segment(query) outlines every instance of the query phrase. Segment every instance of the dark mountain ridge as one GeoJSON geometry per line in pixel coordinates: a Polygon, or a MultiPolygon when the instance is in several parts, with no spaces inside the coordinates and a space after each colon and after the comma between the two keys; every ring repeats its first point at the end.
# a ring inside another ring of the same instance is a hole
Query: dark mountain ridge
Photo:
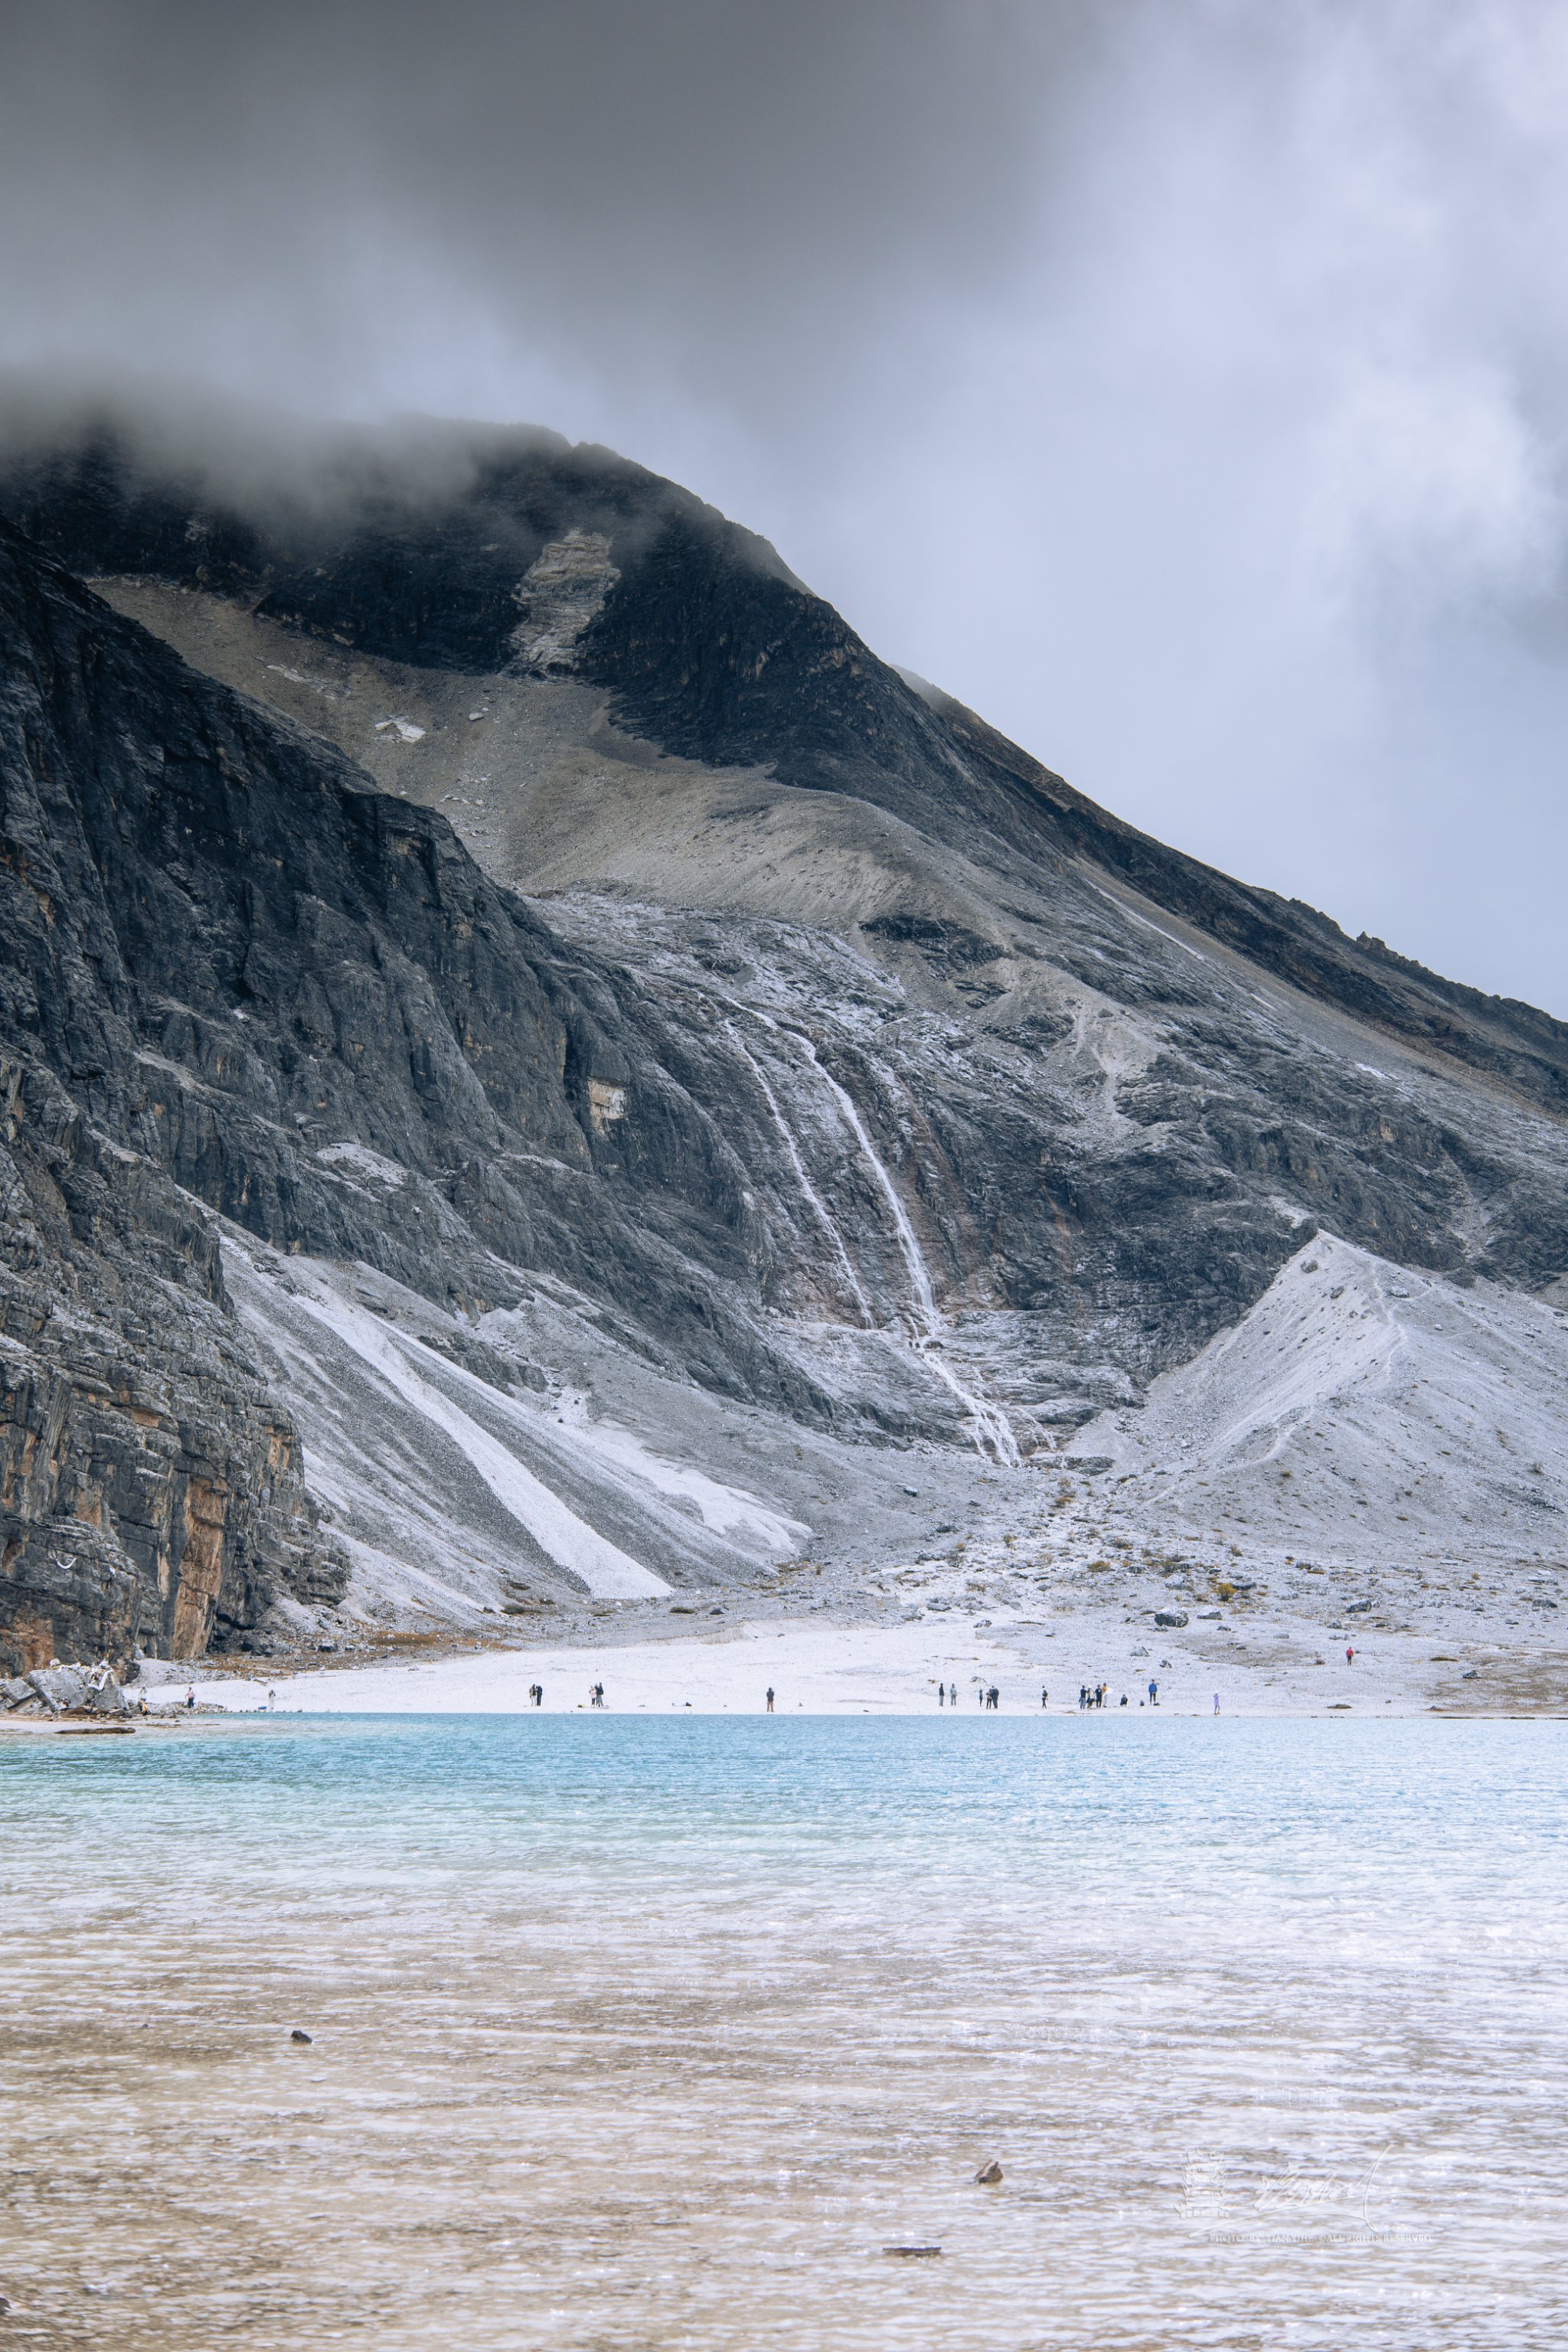
{"type": "Polygon", "coordinates": [[[1352,940],[1318,909],[1234,880],[1115,818],[948,697],[923,698],[787,570],[769,546],[684,491],[608,451],[529,433],[445,427],[458,488],[437,499],[400,494],[395,476],[358,490],[346,515],[329,500],[258,516],[216,499],[197,477],[150,476],[125,436],[105,425],[64,446],[22,447],[0,461],[0,510],[78,573],[142,572],[243,597],[254,611],[395,662],[486,677],[516,659],[519,583],[547,545],[568,530],[604,535],[615,578],[578,647],[580,674],[610,692],[621,723],[666,750],[704,762],[765,766],[792,785],[854,793],[969,850],[978,832],[1023,855],[1085,857],[1279,977],[1405,1040],[1471,1064],[1554,1108],[1568,1103],[1568,1026],[1533,1007],[1451,982],[1365,935],[1352,940]]]}

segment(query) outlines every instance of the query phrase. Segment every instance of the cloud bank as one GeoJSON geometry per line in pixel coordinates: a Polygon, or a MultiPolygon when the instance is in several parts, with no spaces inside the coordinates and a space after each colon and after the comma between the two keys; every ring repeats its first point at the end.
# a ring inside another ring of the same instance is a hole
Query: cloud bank
{"type": "Polygon", "coordinates": [[[258,5],[240,12],[175,0],[12,0],[0,30],[0,359],[210,383],[311,415],[371,418],[407,410],[536,422],[624,449],[758,529],[887,656],[939,680],[1119,812],[1238,874],[1307,898],[1457,976],[1568,1011],[1568,949],[1557,908],[1567,835],[1563,424],[1568,357],[1568,17],[1523,0],[796,0],[787,10],[743,0],[258,5]]]}

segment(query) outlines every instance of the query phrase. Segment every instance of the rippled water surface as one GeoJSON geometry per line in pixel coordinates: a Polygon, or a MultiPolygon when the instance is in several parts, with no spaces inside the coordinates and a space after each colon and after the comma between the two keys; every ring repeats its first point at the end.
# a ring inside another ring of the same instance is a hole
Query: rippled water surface
{"type": "Polygon", "coordinates": [[[1568,2341],[1563,2269],[1568,2095],[1568,1727],[1529,1724],[551,1718],[255,1720],[97,1738],[42,1737],[0,1747],[5,2205],[0,2342],[73,2347],[1529,2347],[1568,2341]]]}

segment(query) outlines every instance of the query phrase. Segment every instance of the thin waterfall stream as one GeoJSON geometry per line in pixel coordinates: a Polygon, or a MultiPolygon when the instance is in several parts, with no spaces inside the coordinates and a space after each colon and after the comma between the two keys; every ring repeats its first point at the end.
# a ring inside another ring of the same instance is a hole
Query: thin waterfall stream
{"type": "Polygon", "coordinates": [[[1021,1456],[1006,1417],[964,1386],[940,1351],[948,1328],[937,1307],[928,1267],[910,1218],[889,1172],[877,1150],[857,1105],[846,1088],[823,1066],[810,1040],[797,1036],[797,1043],[832,1093],[889,1206],[909,1276],[916,1319],[915,1344],[923,1360],[965,1409],[974,1425],[973,1441],[978,1451],[991,1450],[1005,1465],[1017,1466],[1021,1456]]]}
{"type": "MultiPolygon", "coordinates": [[[[966,1386],[941,1353],[951,1328],[937,1305],[929,1268],[909,1214],[853,1097],[821,1061],[810,1038],[765,1013],[728,996],[722,998],[732,1013],[752,1021],[775,1038],[788,1034],[830,1094],[840,1119],[847,1128],[887,1205],[910,1285],[911,1345],[930,1370],[963,1407],[971,1425],[971,1441],[982,1454],[989,1454],[1005,1466],[1017,1466],[1022,1459],[1007,1417],[966,1386]]],[[[730,1021],[724,1028],[750,1066],[787,1150],[796,1181],[829,1237],[868,1328],[875,1328],[875,1318],[839,1227],[810,1178],[796,1140],[773,1087],[730,1021]]]]}
{"type": "Polygon", "coordinates": [[[868,1299],[851,1260],[840,1229],[810,1179],[793,1132],[773,1091],[761,1067],[737,1033],[732,1022],[726,1022],[725,1030],[750,1067],[787,1150],[798,1185],[833,1245],[847,1285],[854,1297],[866,1328],[874,1328],[875,1320],[868,1299]]]}

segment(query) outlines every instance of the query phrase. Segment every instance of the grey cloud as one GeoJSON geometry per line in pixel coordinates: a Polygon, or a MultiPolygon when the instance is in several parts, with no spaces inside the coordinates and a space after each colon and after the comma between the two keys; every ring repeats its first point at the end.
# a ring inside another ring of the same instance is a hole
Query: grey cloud
{"type": "Polygon", "coordinates": [[[5,166],[27,226],[12,251],[13,310],[91,335],[94,311],[148,361],[165,357],[164,337],[221,362],[226,346],[270,387],[354,388],[355,352],[440,329],[443,289],[483,312],[496,328],[605,372],[650,363],[676,382],[768,383],[778,400],[910,299],[996,265],[1015,235],[1030,169],[1042,58],[1076,41],[1074,12],[899,0],[734,6],[721,0],[579,0],[573,6],[468,0],[437,10],[405,0],[223,10],[171,0],[57,0],[10,13],[5,166]]]}
{"type": "MultiPolygon", "coordinates": [[[[1568,1009],[1557,887],[1566,846],[1563,415],[1568,412],[1568,21],[1525,0],[1019,0],[519,5],[207,6],[12,0],[0,32],[0,357],[213,383],[305,412],[371,418],[406,409],[542,422],[668,471],[763,532],[883,651],[965,698],[1113,807],[1234,871],[1304,897],[1460,976],[1568,1009]]],[[[245,463],[273,466],[262,427],[245,463]]]]}

